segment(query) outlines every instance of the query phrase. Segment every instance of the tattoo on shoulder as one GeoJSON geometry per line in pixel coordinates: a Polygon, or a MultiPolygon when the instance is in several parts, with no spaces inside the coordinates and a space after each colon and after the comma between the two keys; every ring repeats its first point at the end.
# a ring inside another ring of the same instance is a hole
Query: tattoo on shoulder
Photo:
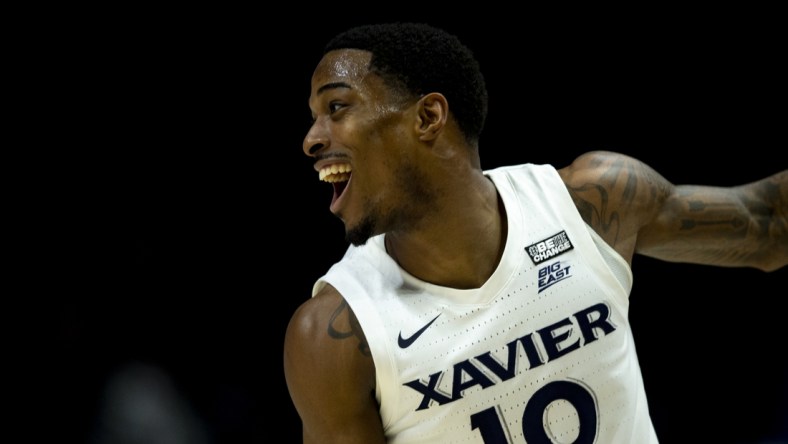
{"type": "Polygon", "coordinates": [[[332,314],[328,327],[327,332],[330,337],[340,340],[347,339],[355,337],[358,341],[358,349],[364,356],[371,356],[368,343],[361,327],[355,315],[345,300],[342,301],[332,314]]]}
{"type": "Polygon", "coordinates": [[[593,182],[569,185],[568,187],[575,203],[584,221],[606,237],[615,246],[620,234],[622,217],[620,209],[625,208],[632,208],[636,204],[642,207],[655,206],[658,202],[663,200],[669,193],[669,184],[650,168],[644,164],[626,158],[617,158],[610,162],[599,162],[596,166],[600,173],[593,182]]]}
{"type": "Polygon", "coordinates": [[[620,228],[619,213],[609,208],[609,197],[608,190],[603,186],[596,184],[584,184],[584,185],[568,187],[571,192],[576,206],[581,216],[586,223],[606,234],[612,234],[613,243],[618,237],[618,233],[620,228]]]}

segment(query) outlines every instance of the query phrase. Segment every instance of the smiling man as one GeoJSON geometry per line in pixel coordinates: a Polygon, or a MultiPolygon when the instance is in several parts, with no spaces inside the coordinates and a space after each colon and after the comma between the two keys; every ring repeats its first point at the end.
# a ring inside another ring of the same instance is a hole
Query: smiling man
{"type": "Polygon", "coordinates": [[[756,182],[734,187],[674,185],[642,162],[624,154],[600,151],[586,153],[564,168],[527,163],[482,171],[478,144],[488,111],[485,81],[471,52],[455,36],[425,24],[400,23],[356,27],[331,39],[312,77],[309,103],[314,121],[303,142],[304,153],[314,159],[319,178],[335,187],[329,210],[343,221],[349,247],[344,257],[314,284],[313,294],[293,315],[285,337],[284,369],[290,394],[302,421],[304,443],[658,443],[651,419],[628,315],[632,258],[636,253],[671,262],[776,270],[788,264],[788,172],[781,171],[756,182]]]}

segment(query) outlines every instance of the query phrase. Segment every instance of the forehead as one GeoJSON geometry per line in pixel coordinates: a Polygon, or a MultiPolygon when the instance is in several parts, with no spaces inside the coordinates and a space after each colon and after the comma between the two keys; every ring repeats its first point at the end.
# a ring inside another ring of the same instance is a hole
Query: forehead
{"type": "Polygon", "coordinates": [[[368,67],[371,57],[371,52],[355,49],[343,49],[331,51],[324,55],[317,66],[312,77],[312,86],[318,88],[329,83],[343,82],[352,85],[359,85],[366,78],[369,73],[368,67]]]}

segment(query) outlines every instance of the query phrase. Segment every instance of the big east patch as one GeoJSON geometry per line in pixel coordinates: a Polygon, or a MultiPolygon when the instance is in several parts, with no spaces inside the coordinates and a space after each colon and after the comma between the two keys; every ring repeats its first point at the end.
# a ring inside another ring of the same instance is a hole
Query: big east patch
{"type": "Polygon", "coordinates": [[[570,277],[571,275],[571,267],[569,263],[565,261],[557,261],[539,269],[538,274],[538,293],[561,281],[570,277]]]}

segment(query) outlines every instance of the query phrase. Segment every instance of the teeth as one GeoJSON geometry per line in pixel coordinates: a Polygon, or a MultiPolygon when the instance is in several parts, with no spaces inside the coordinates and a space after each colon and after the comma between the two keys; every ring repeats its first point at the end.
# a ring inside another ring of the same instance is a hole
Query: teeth
{"type": "Polygon", "coordinates": [[[323,168],[319,172],[319,179],[323,181],[331,183],[347,181],[350,177],[350,172],[352,171],[352,167],[348,164],[334,164],[323,168]]]}

